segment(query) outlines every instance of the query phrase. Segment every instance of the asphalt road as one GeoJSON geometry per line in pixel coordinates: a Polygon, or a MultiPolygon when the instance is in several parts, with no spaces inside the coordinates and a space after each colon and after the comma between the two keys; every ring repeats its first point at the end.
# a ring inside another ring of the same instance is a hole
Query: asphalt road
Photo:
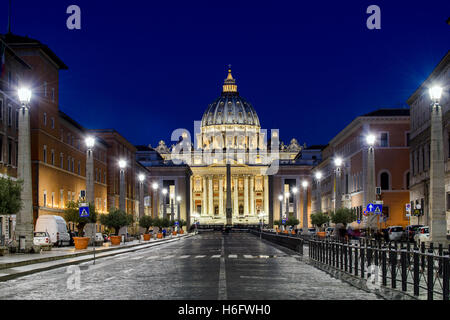
{"type": "Polygon", "coordinates": [[[201,299],[212,300],[247,300],[256,299],[315,300],[324,299],[329,300],[344,299],[348,300],[377,299],[377,296],[355,288],[303,262],[303,258],[292,251],[261,240],[257,237],[247,233],[237,233],[223,234],[218,232],[201,234],[197,236],[139,251],[97,260],[95,267],[91,261],[81,265],[55,269],[0,283],[0,299],[52,299],[93,299],[136,300],[145,299],[156,300],[161,299],[176,300],[180,299],[193,300],[201,299]]]}

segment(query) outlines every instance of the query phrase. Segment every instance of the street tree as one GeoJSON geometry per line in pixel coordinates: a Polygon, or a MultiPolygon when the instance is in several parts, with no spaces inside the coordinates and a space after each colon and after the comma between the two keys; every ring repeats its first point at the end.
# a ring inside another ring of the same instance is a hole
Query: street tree
{"type": "Polygon", "coordinates": [[[18,213],[22,207],[21,194],[23,182],[19,180],[15,181],[9,178],[0,178],[0,215],[12,215],[18,213]]]}
{"type": "Polygon", "coordinates": [[[328,215],[321,212],[316,213],[312,214],[311,215],[311,223],[319,228],[323,227],[322,226],[330,221],[330,217],[328,215]]]}
{"type": "Polygon", "coordinates": [[[71,222],[75,224],[78,231],[78,235],[82,238],[86,224],[91,223],[96,223],[98,219],[98,216],[95,210],[95,206],[89,203],[89,217],[80,217],[79,212],[79,208],[82,202],[80,201],[70,201],[64,211],[64,218],[67,222],[71,222]]]}
{"type": "Polygon", "coordinates": [[[145,233],[148,234],[149,232],[150,227],[154,225],[153,224],[154,222],[152,217],[150,216],[144,216],[139,219],[139,226],[146,229],[145,233]]]}
{"type": "Polygon", "coordinates": [[[128,215],[125,211],[118,209],[112,209],[108,214],[104,214],[100,216],[100,222],[104,225],[110,228],[113,228],[116,234],[118,235],[120,228],[130,225],[133,221],[133,215],[129,214],[128,215]]]}

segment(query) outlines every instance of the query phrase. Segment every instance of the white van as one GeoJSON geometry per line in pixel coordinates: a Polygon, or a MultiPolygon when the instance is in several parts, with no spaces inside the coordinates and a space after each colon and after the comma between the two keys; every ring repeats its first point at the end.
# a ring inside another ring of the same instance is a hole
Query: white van
{"type": "Polygon", "coordinates": [[[62,217],[54,215],[43,215],[38,217],[35,229],[36,232],[46,232],[49,234],[52,244],[58,246],[65,245],[63,244],[70,245],[70,236],[67,230],[67,226],[65,221],[62,217]]]}

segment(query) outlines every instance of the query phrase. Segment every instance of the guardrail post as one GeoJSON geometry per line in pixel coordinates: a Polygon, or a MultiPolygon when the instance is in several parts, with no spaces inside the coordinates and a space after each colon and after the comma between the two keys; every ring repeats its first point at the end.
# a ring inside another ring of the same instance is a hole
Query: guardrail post
{"type": "Polygon", "coordinates": [[[396,272],[397,258],[396,243],[394,243],[395,247],[394,250],[390,250],[390,255],[391,273],[391,286],[394,290],[396,287],[396,272]]]}
{"type": "Polygon", "coordinates": [[[358,276],[358,268],[359,270],[358,261],[359,257],[358,256],[358,250],[360,249],[360,245],[359,247],[357,243],[355,246],[355,261],[354,259],[355,263],[355,276],[358,276]]]}
{"type": "Polygon", "coordinates": [[[387,263],[386,254],[386,250],[384,247],[381,252],[382,268],[382,284],[383,286],[387,286],[387,263]]]}
{"type": "Polygon", "coordinates": [[[406,252],[404,247],[402,243],[401,252],[401,268],[402,286],[402,291],[407,291],[407,273],[406,256],[406,252]]]}
{"type": "Polygon", "coordinates": [[[414,263],[413,272],[414,291],[414,295],[417,296],[419,296],[419,281],[420,277],[419,266],[419,252],[417,247],[417,250],[414,250],[413,263],[414,263]]]}
{"type": "Polygon", "coordinates": [[[342,242],[339,244],[340,248],[340,269],[343,270],[344,270],[343,260],[344,254],[343,255],[344,247],[344,242],[342,242]]]}
{"type": "Polygon", "coordinates": [[[428,250],[427,257],[427,299],[429,300],[433,300],[433,296],[434,278],[434,246],[433,242],[431,242],[428,250]]]}
{"type": "MultiPolygon", "coordinates": [[[[443,260],[443,300],[447,301],[448,299],[449,301],[449,276],[450,270],[449,257],[444,257],[443,260]]],[[[449,254],[450,256],[450,252],[449,250],[449,254]]]]}
{"type": "Polygon", "coordinates": [[[335,267],[335,242],[332,242],[331,245],[331,252],[332,266],[335,267]]]}
{"type": "Polygon", "coordinates": [[[349,272],[351,275],[353,271],[352,270],[352,257],[353,247],[351,243],[351,241],[348,246],[348,251],[349,267],[349,272]]]}
{"type": "Polygon", "coordinates": [[[361,264],[360,262],[361,270],[361,278],[364,278],[365,276],[365,261],[366,263],[365,256],[365,243],[363,240],[363,243],[364,247],[361,247],[360,250],[361,264]]]}
{"type": "Polygon", "coordinates": [[[348,272],[348,257],[347,252],[348,244],[348,240],[344,245],[344,266],[345,272],[348,272]]]}
{"type": "Polygon", "coordinates": [[[438,263],[438,273],[441,278],[443,269],[442,271],[443,251],[443,245],[440,243],[438,246],[438,256],[439,254],[438,263]]]}
{"type": "Polygon", "coordinates": [[[423,271],[424,273],[425,267],[425,243],[422,242],[421,244],[421,248],[420,249],[422,254],[421,257],[421,268],[423,271]]]}

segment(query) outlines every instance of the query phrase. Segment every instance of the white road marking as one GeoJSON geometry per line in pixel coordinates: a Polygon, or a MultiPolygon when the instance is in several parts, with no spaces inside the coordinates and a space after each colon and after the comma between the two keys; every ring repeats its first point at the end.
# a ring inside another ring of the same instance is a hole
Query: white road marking
{"type": "Polygon", "coordinates": [[[260,258],[264,258],[268,259],[270,257],[266,255],[259,255],[260,258]]]}
{"type": "Polygon", "coordinates": [[[212,256],[210,257],[212,258],[221,258],[221,255],[214,255],[212,256]]]}
{"type": "Polygon", "coordinates": [[[115,279],[115,277],[111,277],[106,279],[103,281],[105,282],[115,279]]]}
{"type": "Polygon", "coordinates": [[[195,256],[195,258],[203,258],[206,256],[204,255],[199,255],[195,256]]]}
{"type": "Polygon", "coordinates": [[[244,255],[244,259],[245,258],[249,259],[250,257],[250,259],[254,257],[251,255],[244,255]]]}
{"type": "Polygon", "coordinates": [[[144,258],[140,256],[138,257],[131,258],[131,260],[138,260],[144,258]]]}
{"type": "Polygon", "coordinates": [[[157,256],[151,256],[146,259],[147,260],[157,259],[159,257],[157,256]]]}
{"type": "Polygon", "coordinates": [[[185,259],[191,256],[189,255],[185,255],[178,257],[181,259],[185,259]]]}
{"type": "Polygon", "coordinates": [[[220,269],[219,274],[218,295],[218,300],[227,300],[227,296],[226,277],[225,258],[224,257],[224,240],[222,237],[221,248],[220,269]]]}
{"type": "Polygon", "coordinates": [[[247,279],[256,279],[273,280],[287,280],[287,278],[281,277],[270,277],[254,276],[242,276],[241,274],[240,278],[247,279]]]}
{"type": "Polygon", "coordinates": [[[237,258],[237,255],[235,254],[231,254],[227,257],[232,258],[237,258]]]}
{"type": "Polygon", "coordinates": [[[163,257],[164,260],[169,259],[174,257],[174,255],[170,255],[163,257]]]}

